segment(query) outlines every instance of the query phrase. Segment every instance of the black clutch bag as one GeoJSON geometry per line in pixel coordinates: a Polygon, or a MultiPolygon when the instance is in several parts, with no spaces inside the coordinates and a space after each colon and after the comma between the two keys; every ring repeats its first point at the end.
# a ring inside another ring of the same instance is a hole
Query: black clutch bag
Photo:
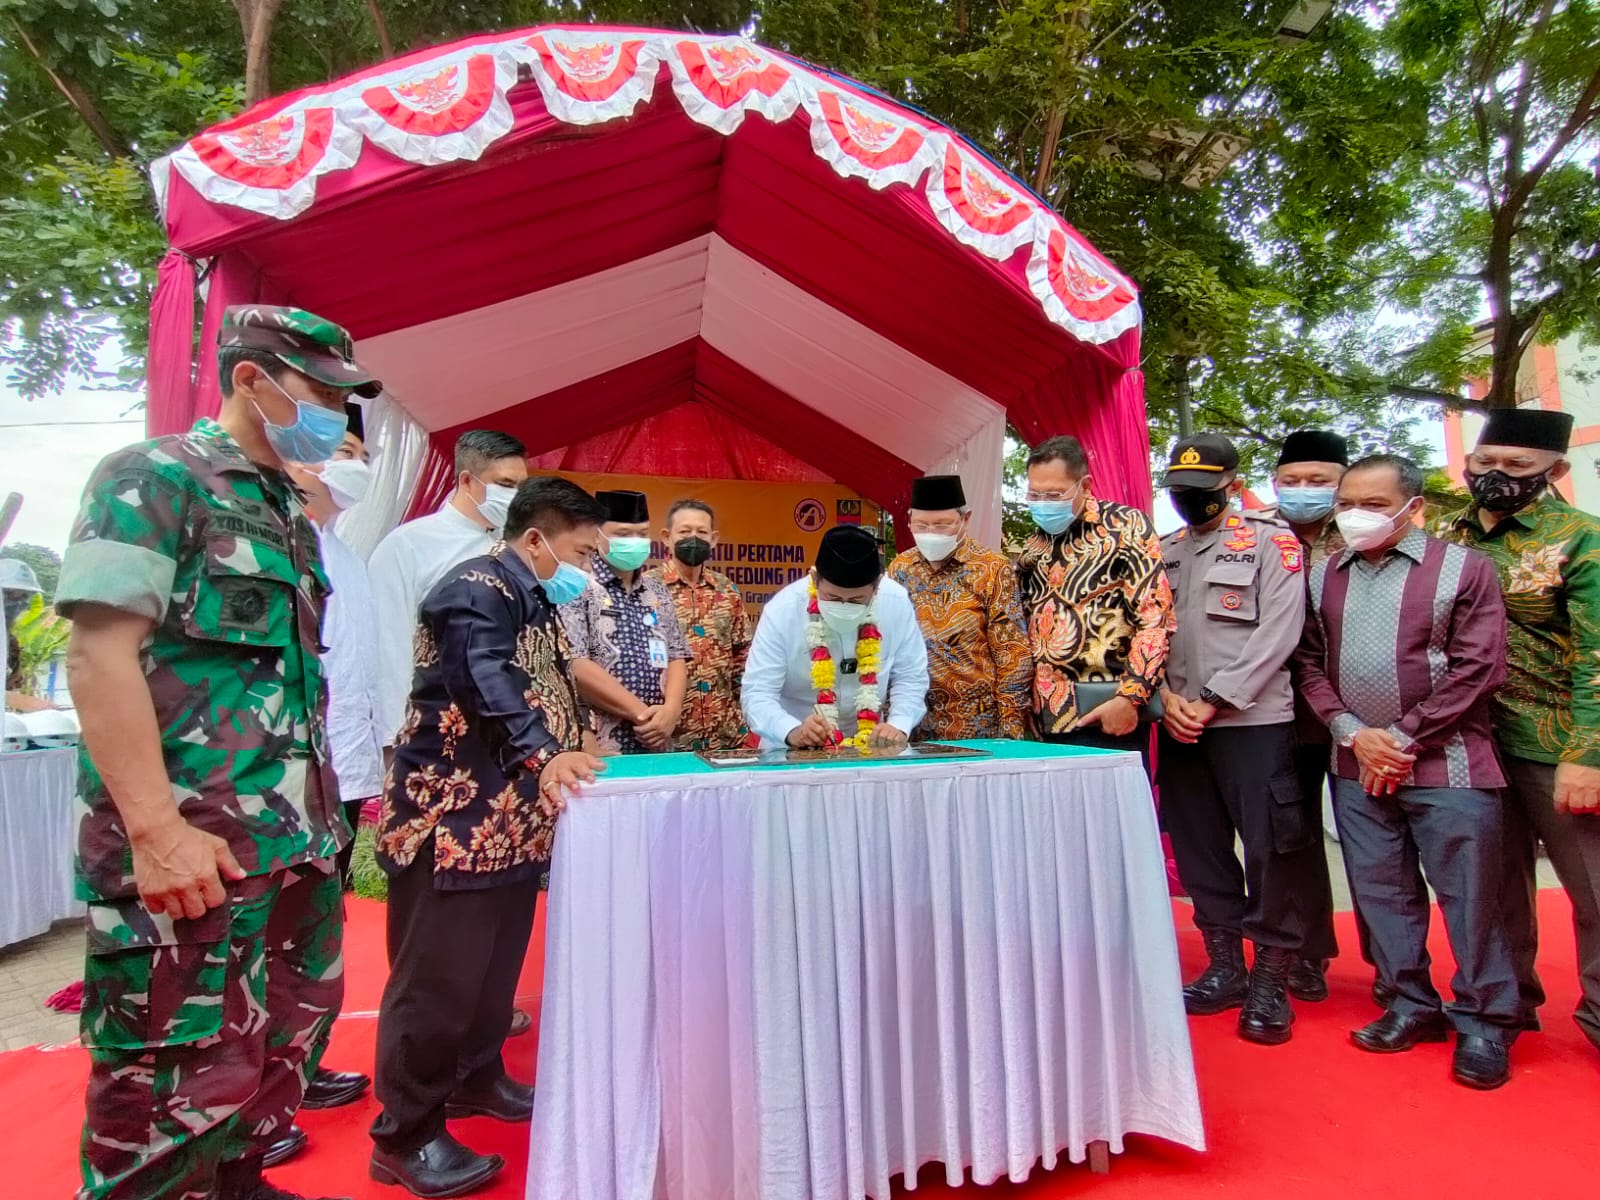
{"type": "MultiPolygon", "coordinates": [[[[1117,695],[1119,685],[1114,682],[1079,682],[1074,684],[1078,712],[1081,717],[1117,695]]],[[[1139,719],[1142,724],[1161,721],[1164,717],[1164,708],[1159,691],[1153,693],[1145,704],[1139,707],[1139,719]]]]}

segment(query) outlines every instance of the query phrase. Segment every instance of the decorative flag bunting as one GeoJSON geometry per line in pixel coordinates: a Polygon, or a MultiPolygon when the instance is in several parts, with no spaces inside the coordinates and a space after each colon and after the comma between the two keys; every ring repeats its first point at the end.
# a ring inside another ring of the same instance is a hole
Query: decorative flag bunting
{"type": "Polygon", "coordinates": [[[517,80],[517,66],[509,55],[474,53],[425,63],[362,90],[360,106],[351,104],[345,118],[373,143],[402,159],[427,165],[478,158],[488,146],[511,130],[514,120],[507,94],[517,80]]]}
{"type": "Polygon", "coordinates": [[[917,124],[858,97],[829,88],[818,88],[810,95],[811,137],[814,151],[844,177],[861,177],[877,190],[898,182],[912,187],[935,159],[927,133],[917,124]]]}
{"type": "Polygon", "coordinates": [[[583,125],[596,124],[631,115],[634,109],[651,95],[660,63],[668,46],[660,39],[639,38],[587,31],[555,29],[529,36],[523,44],[534,54],[521,60],[531,67],[550,114],[567,123],[583,125]]]}
{"type": "Polygon", "coordinates": [[[672,70],[674,90],[685,112],[695,121],[728,136],[740,126],[747,111],[756,111],[773,123],[789,119],[801,103],[801,92],[794,84],[794,72],[784,61],[742,38],[686,39],[677,42],[667,60],[672,70]]]}
{"type": "Polygon", "coordinates": [[[514,127],[509,94],[525,70],[538,87],[549,115],[566,124],[588,126],[626,118],[653,97],[663,64],[668,68],[672,93],[689,119],[722,135],[733,135],[751,112],[777,124],[805,111],[813,152],[842,178],[857,178],[880,190],[896,184],[920,189],[935,219],[960,242],[1000,263],[1028,246],[1027,284],[1050,320],[1091,344],[1108,342],[1141,322],[1134,286],[1052,211],[949,131],[890,102],[861,94],[742,37],[697,37],[645,30],[546,27],[498,39],[477,39],[342,83],[297,94],[263,117],[203,132],[152,166],[152,182],[164,211],[175,169],[204,200],[280,219],[291,219],[314,204],[318,177],[355,166],[365,140],[404,161],[424,166],[477,159],[514,127]]]}

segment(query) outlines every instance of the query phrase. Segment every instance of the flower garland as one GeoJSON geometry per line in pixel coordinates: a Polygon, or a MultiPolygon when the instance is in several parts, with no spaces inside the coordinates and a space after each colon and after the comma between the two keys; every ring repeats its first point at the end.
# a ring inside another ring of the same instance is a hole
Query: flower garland
{"type": "Polygon", "coordinates": [[[882,643],[880,629],[869,620],[858,627],[855,651],[859,684],[856,703],[857,733],[847,740],[838,731],[839,722],[836,667],[827,642],[827,627],[822,618],[814,579],[808,586],[808,606],[807,643],[810,649],[812,683],[817,693],[817,704],[823,715],[835,727],[835,745],[847,744],[863,750],[869,746],[873,731],[880,722],[880,699],[878,673],[881,666],[882,643]]]}

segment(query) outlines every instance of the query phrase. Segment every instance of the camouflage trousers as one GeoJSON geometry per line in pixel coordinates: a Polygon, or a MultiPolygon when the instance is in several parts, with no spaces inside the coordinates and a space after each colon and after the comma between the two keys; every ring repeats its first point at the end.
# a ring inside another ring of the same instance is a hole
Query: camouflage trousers
{"type": "Polygon", "coordinates": [[[132,903],[91,906],[81,1036],[92,1061],[81,1150],[82,1200],[204,1200],[213,1195],[218,1164],[258,1152],[289,1129],[343,997],[341,883],[331,861],[230,883],[229,901],[194,921],[152,917],[132,903]]]}

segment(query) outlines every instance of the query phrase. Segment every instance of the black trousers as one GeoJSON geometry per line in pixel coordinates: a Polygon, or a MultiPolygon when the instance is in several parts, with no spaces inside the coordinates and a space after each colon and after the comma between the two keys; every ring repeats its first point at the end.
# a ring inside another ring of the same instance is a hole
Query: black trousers
{"type": "Polygon", "coordinates": [[[337,855],[338,873],[345,891],[352,887],[352,866],[355,847],[354,833],[359,827],[360,816],[365,800],[347,801],[342,805],[346,819],[352,831],[352,838],[337,855]]]}
{"type": "Polygon", "coordinates": [[[410,867],[390,879],[387,912],[387,941],[391,972],[381,1002],[376,1053],[375,1093],[383,1108],[371,1130],[375,1143],[401,1153],[432,1140],[444,1130],[446,1100],[459,1088],[475,1091],[489,1087],[504,1073],[502,1049],[509,1030],[516,987],[532,933],[539,879],[478,890],[437,890],[434,885],[431,841],[410,867]]]}
{"type": "Polygon", "coordinates": [[[1542,843],[1572,906],[1581,996],[1574,1018],[1589,1041],[1600,1050],[1600,815],[1557,813],[1553,804],[1555,766],[1503,753],[1502,760],[1508,785],[1504,793],[1504,828],[1501,902],[1518,979],[1522,1009],[1531,1015],[1546,999],[1535,969],[1538,940],[1535,869],[1538,843],[1542,843]]]}
{"type": "Polygon", "coordinates": [[[1301,790],[1295,767],[1295,736],[1291,722],[1276,725],[1211,727],[1193,744],[1182,743],[1161,732],[1157,768],[1162,824],[1170,834],[1179,877],[1194,903],[1196,925],[1203,930],[1239,935],[1261,946],[1273,946],[1301,953],[1310,938],[1319,903],[1314,882],[1318,871],[1327,887],[1319,808],[1314,818],[1301,790]],[[1242,868],[1234,850],[1236,834],[1245,849],[1242,868]]]}
{"type": "MultiPolygon", "coordinates": [[[[1313,865],[1307,883],[1307,892],[1312,908],[1306,943],[1301,950],[1306,959],[1325,960],[1337,957],[1339,950],[1334,928],[1331,884],[1324,847],[1320,865],[1313,865]]],[[[1326,743],[1299,742],[1294,753],[1295,767],[1301,792],[1314,819],[1315,828],[1321,831],[1321,799],[1325,780],[1329,780],[1330,746],[1326,743]]],[[[1369,963],[1368,934],[1357,908],[1356,919],[1362,955],[1369,963]]]]}

